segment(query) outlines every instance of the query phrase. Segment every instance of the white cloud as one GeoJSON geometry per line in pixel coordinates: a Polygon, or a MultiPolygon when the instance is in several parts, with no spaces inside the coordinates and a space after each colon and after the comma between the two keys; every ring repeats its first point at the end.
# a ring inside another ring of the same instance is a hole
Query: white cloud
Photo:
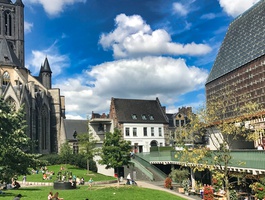
{"type": "Polygon", "coordinates": [[[32,28],[33,28],[33,23],[30,23],[26,21],[24,21],[24,32],[26,33],[30,33],[32,28]]]}
{"type": "Polygon", "coordinates": [[[43,50],[32,50],[32,54],[26,59],[26,67],[30,70],[32,74],[37,75],[38,75],[41,65],[44,64],[44,61],[47,56],[50,65],[52,69],[51,68],[52,72],[54,78],[55,77],[59,74],[60,74],[63,69],[69,66],[69,59],[67,55],[61,55],[58,51],[57,47],[56,46],[56,42],[48,48],[43,50]]]}
{"type": "Polygon", "coordinates": [[[202,14],[201,19],[206,19],[210,20],[216,18],[216,14],[214,13],[208,13],[203,15],[202,14]]]}
{"type": "Polygon", "coordinates": [[[118,61],[104,63],[93,67],[91,71],[85,71],[82,75],[66,80],[57,80],[57,84],[54,86],[61,89],[62,95],[66,96],[66,112],[75,112],[75,115],[82,115],[91,113],[92,111],[101,113],[104,112],[109,111],[111,97],[128,98],[154,99],[158,96],[161,101],[173,105],[178,97],[179,96],[185,93],[203,88],[208,74],[206,71],[193,66],[188,67],[183,59],[176,59],[164,57],[149,57],[151,56],[142,58],[117,60],[118,61]]]}
{"type": "Polygon", "coordinates": [[[173,12],[177,14],[182,16],[186,16],[188,14],[188,10],[187,9],[183,4],[176,2],[174,3],[173,4],[173,12]]]}
{"type": "Polygon", "coordinates": [[[87,1],[85,0],[24,0],[24,3],[28,2],[29,3],[37,4],[41,4],[46,12],[50,15],[53,16],[57,15],[62,12],[63,12],[63,10],[66,6],[75,4],[76,3],[84,3],[87,1]]]}
{"type": "Polygon", "coordinates": [[[235,17],[239,15],[248,9],[260,0],[232,0],[234,1],[228,0],[219,0],[219,3],[220,5],[224,10],[227,14],[233,17],[235,17]]]}
{"type": "MultiPolygon", "coordinates": [[[[203,55],[208,53],[212,50],[208,45],[204,44],[197,44],[193,42],[188,44],[184,44],[176,43],[172,42],[170,35],[163,29],[151,30],[150,26],[138,15],[128,16],[121,14],[116,17],[115,21],[116,25],[116,29],[108,34],[102,34],[99,42],[103,47],[105,49],[112,49],[115,58],[136,57],[150,55],[194,55],[203,55]]],[[[187,24],[187,28],[189,28],[190,24],[187,24]]]]}

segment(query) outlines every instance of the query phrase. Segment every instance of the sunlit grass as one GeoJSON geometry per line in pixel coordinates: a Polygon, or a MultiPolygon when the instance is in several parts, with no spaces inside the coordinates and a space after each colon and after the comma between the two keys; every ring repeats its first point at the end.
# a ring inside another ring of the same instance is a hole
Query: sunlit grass
{"type": "MultiPolygon", "coordinates": [[[[107,176],[89,171],[89,174],[86,169],[81,169],[71,165],[53,165],[51,166],[47,166],[48,170],[49,171],[53,171],[54,173],[54,174],[50,180],[43,180],[43,175],[41,171],[38,171],[38,174],[35,174],[27,175],[27,181],[30,182],[53,182],[57,180],[57,174],[60,170],[61,166],[65,167],[63,168],[65,169],[61,172],[63,173],[69,171],[67,172],[72,172],[72,175],[79,176],[80,178],[82,177],[86,180],[84,181],[88,181],[90,177],[92,177],[94,181],[98,181],[115,180],[116,178],[111,176],[107,176]]],[[[18,181],[22,181],[22,176],[20,176],[19,178],[18,176],[18,181]]]]}
{"type": "Polygon", "coordinates": [[[184,200],[184,199],[175,195],[162,191],[143,188],[142,187],[132,186],[108,187],[104,187],[95,185],[90,189],[86,186],[82,186],[72,190],[54,190],[53,187],[23,187],[17,190],[10,190],[4,191],[7,193],[0,195],[0,199],[12,200],[18,193],[22,194],[22,200],[30,200],[47,199],[48,194],[50,191],[54,192],[59,192],[59,196],[67,200],[77,199],[84,200],[87,198],[90,200],[149,200],[154,200],[152,199],[161,200],[184,200]]]}

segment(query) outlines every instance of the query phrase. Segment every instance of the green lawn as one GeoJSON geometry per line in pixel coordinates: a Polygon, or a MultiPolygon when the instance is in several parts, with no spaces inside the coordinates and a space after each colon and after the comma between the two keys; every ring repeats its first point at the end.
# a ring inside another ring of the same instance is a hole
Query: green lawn
{"type": "MultiPolygon", "coordinates": [[[[65,168],[62,172],[63,173],[67,171],[70,172],[72,172],[73,175],[81,177],[84,177],[85,181],[88,181],[90,177],[92,177],[94,181],[102,181],[111,180],[115,180],[116,178],[111,176],[107,176],[89,171],[89,175],[87,172],[87,170],[76,168],[75,166],[67,165],[63,165],[64,169],[65,168]]],[[[30,182],[53,182],[57,180],[57,173],[60,171],[61,165],[55,165],[51,166],[47,166],[47,167],[49,171],[53,171],[54,173],[51,180],[43,180],[42,178],[42,174],[39,170],[39,172],[40,173],[36,174],[27,175],[27,181],[30,182]]],[[[22,181],[22,176],[20,176],[19,178],[18,176],[18,181],[22,181]]]]}
{"type": "Polygon", "coordinates": [[[64,198],[64,200],[84,200],[87,198],[90,200],[154,200],[152,199],[161,200],[184,200],[184,199],[169,193],[162,191],[155,190],[143,188],[135,186],[120,186],[119,188],[115,187],[107,187],[103,188],[99,186],[94,185],[91,189],[87,190],[87,186],[82,186],[77,188],[73,190],[55,190],[51,187],[23,187],[17,190],[6,190],[5,193],[0,195],[0,199],[11,200],[19,193],[23,196],[20,200],[42,200],[40,199],[46,200],[49,192],[51,191],[55,193],[58,191],[60,197],[64,198]]]}

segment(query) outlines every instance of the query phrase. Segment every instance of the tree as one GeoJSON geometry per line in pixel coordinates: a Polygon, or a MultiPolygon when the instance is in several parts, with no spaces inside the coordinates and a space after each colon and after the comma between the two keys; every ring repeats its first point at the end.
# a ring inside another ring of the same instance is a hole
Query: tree
{"type": "MultiPolygon", "coordinates": [[[[103,143],[101,155],[101,160],[98,162],[101,164],[106,165],[106,169],[113,168],[119,170],[120,167],[127,166],[131,164],[130,159],[130,155],[131,145],[129,141],[123,140],[121,133],[122,132],[117,129],[115,129],[113,133],[110,132],[106,133],[104,142],[103,143]]],[[[118,173],[118,180],[119,178],[119,171],[117,171],[118,173]]]]}
{"type": "Polygon", "coordinates": [[[87,160],[87,173],[89,173],[89,160],[93,160],[94,157],[96,153],[99,153],[99,149],[96,148],[96,143],[99,141],[95,139],[92,133],[89,132],[89,128],[88,130],[88,133],[84,133],[80,134],[77,135],[78,143],[79,143],[81,148],[80,147],[80,152],[84,154],[87,160]]]}
{"type": "Polygon", "coordinates": [[[192,163],[193,163],[193,170],[202,170],[208,168],[218,174],[224,180],[224,189],[226,193],[226,198],[230,200],[229,191],[230,184],[229,181],[231,174],[229,170],[229,165],[232,160],[231,153],[231,149],[236,148],[232,145],[238,144],[239,140],[241,144],[247,141],[251,142],[256,141],[261,130],[253,119],[259,118],[262,109],[260,105],[254,102],[245,102],[241,100],[245,98],[244,96],[238,97],[232,93],[230,89],[226,88],[225,90],[220,91],[220,95],[211,97],[207,102],[207,106],[202,107],[196,114],[190,117],[191,120],[189,125],[184,129],[182,138],[188,136],[186,135],[192,136],[194,141],[200,139],[209,143],[208,146],[201,146],[191,151],[185,149],[177,155],[186,165],[192,163]],[[209,147],[213,150],[215,151],[210,151],[209,147]]]}
{"type": "Polygon", "coordinates": [[[72,150],[68,142],[64,142],[66,143],[63,143],[60,149],[60,153],[59,154],[62,160],[62,162],[65,162],[63,163],[68,164],[70,159],[71,159],[72,153],[73,155],[72,150]]]}
{"type": "Polygon", "coordinates": [[[26,123],[24,119],[25,115],[24,111],[22,106],[17,112],[14,107],[10,105],[1,98],[0,99],[0,136],[1,140],[0,145],[0,182],[10,182],[11,178],[15,176],[30,174],[28,168],[31,167],[35,168],[41,162],[35,157],[37,156],[26,152],[30,149],[30,140],[25,133],[26,129],[26,123]]]}

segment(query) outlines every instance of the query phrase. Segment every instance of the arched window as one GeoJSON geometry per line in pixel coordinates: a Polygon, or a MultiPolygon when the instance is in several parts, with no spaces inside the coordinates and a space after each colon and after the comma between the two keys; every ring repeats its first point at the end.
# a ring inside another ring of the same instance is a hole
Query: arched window
{"type": "Polygon", "coordinates": [[[12,36],[12,17],[10,11],[5,11],[4,14],[4,20],[5,24],[3,25],[5,25],[4,30],[5,35],[10,36],[12,36]]]}
{"type": "Polygon", "coordinates": [[[7,83],[10,83],[10,76],[8,72],[6,70],[3,74],[3,80],[2,78],[3,82],[3,86],[4,84],[5,86],[9,84],[7,83]]]}
{"type": "Polygon", "coordinates": [[[43,150],[47,149],[47,145],[48,133],[48,111],[46,106],[43,106],[42,111],[42,117],[41,115],[42,123],[42,148],[43,150]]]}
{"type": "Polygon", "coordinates": [[[11,97],[9,96],[6,100],[7,104],[9,105],[11,110],[14,111],[16,110],[16,105],[15,100],[11,97]]]}

